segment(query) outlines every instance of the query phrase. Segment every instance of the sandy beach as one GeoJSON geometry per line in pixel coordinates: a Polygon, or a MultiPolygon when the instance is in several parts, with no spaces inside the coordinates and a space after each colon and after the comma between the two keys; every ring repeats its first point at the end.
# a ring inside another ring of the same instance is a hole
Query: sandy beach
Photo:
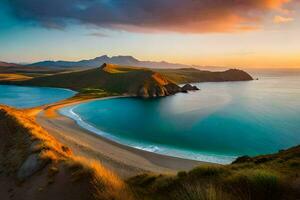
{"type": "MultiPolygon", "coordinates": [[[[188,170],[194,167],[206,163],[203,162],[185,159],[162,155],[137,149],[117,143],[95,134],[81,127],[73,120],[60,114],[57,110],[66,106],[73,105],[94,100],[88,99],[90,100],[69,100],[60,102],[43,108],[39,110],[40,112],[36,115],[36,119],[39,124],[62,143],[70,147],[76,155],[100,161],[101,163],[114,171],[119,175],[126,178],[143,172],[164,173],[175,173],[181,170],[188,170]]],[[[115,97],[102,98],[102,99],[113,98],[117,98],[115,97]]]]}

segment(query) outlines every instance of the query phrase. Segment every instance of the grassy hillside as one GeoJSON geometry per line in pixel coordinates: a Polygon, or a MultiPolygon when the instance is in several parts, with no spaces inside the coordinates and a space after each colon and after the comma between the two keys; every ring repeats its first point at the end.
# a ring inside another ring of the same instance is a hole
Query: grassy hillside
{"type": "Polygon", "coordinates": [[[54,87],[68,88],[74,90],[79,91],[79,94],[89,95],[90,92],[96,94],[98,90],[112,95],[127,95],[145,97],[151,97],[166,96],[181,92],[185,92],[189,89],[193,90],[193,87],[186,87],[180,88],[177,84],[197,82],[218,81],[241,81],[252,80],[252,77],[244,71],[234,69],[221,72],[215,72],[203,71],[191,68],[179,69],[155,69],[155,71],[146,68],[138,67],[122,66],[110,64],[105,64],[100,67],[81,71],[75,71],[52,74],[54,75],[39,76],[28,80],[15,82],[8,79],[3,79],[2,83],[13,84],[54,87]]]}
{"type": "Polygon", "coordinates": [[[60,143],[35,122],[33,118],[27,115],[25,111],[21,111],[5,106],[0,106],[0,195],[1,199],[18,199],[27,200],[38,199],[49,200],[53,199],[62,200],[113,200],[129,200],[133,198],[128,188],[124,182],[111,171],[102,166],[98,161],[93,161],[74,156],[68,147],[60,143]]]}
{"type": "Polygon", "coordinates": [[[33,77],[26,76],[26,75],[10,73],[3,73],[5,74],[0,73],[0,81],[21,81],[30,79],[33,77]]]}
{"type": "Polygon", "coordinates": [[[278,152],[272,155],[265,155],[251,158],[246,156],[240,158],[230,165],[204,165],[187,172],[183,171],[179,172],[175,175],[151,174],[142,174],[125,181],[118,177],[111,171],[102,166],[99,162],[76,157],[68,147],[60,143],[35,122],[34,118],[30,117],[25,111],[21,111],[5,106],[0,106],[0,196],[4,199],[54,199],[75,200],[80,199],[111,200],[203,200],[209,199],[216,200],[242,200],[281,199],[290,200],[299,199],[300,195],[300,146],[278,152]]]}
{"type": "Polygon", "coordinates": [[[170,199],[177,200],[204,200],[208,199],[217,200],[271,200],[281,199],[290,200],[300,199],[300,146],[299,146],[271,155],[265,155],[252,158],[248,157],[242,157],[232,164],[223,166],[212,166],[208,165],[199,167],[187,172],[178,172],[177,176],[167,175],[161,175],[145,174],[134,177],[128,180],[128,182],[134,190],[139,200],[140,199],[166,200],[170,199]]]}
{"type": "MultiPolygon", "coordinates": [[[[252,77],[247,73],[241,70],[233,69],[221,72],[213,72],[195,69],[196,68],[179,68],[175,69],[169,68],[158,68],[160,69],[151,68],[151,70],[146,68],[132,67],[123,67],[128,69],[128,71],[141,70],[143,69],[149,71],[153,71],[161,74],[171,81],[178,84],[186,83],[201,82],[208,82],[212,81],[216,82],[225,81],[237,81],[252,80],[252,77]]],[[[9,63],[5,63],[0,61],[0,74],[10,73],[11,74],[19,74],[33,77],[47,75],[52,75],[64,72],[71,72],[78,71],[81,69],[83,70],[85,68],[75,67],[70,66],[63,68],[56,68],[36,66],[25,66],[14,64],[9,63]]],[[[110,65],[116,67],[122,67],[117,65],[110,65]]]]}
{"type": "Polygon", "coordinates": [[[59,87],[72,89],[80,92],[84,90],[85,91],[96,89],[100,89],[110,93],[134,95],[138,96],[147,97],[166,96],[180,91],[180,87],[173,83],[168,80],[164,77],[158,73],[145,68],[130,67],[124,66],[121,67],[116,65],[109,64],[105,64],[99,68],[91,69],[87,70],[68,73],[64,73],[55,75],[40,77],[35,78],[27,81],[22,82],[22,84],[27,85],[42,86],[59,87]]]}
{"type": "Polygon", "coordinates": [[[27,66],[11,63],[1,62],[0,60],[0,72],[1,76],[0,77],[0,81],[7,81],[9,80],[13,81],[24,80],[25,76],[26,78],[26,79],[39,76],[43,76],[46,75],[59,73],[72,70],[71,68],[69,69],[63,69],[65,68],[58,69],[54,69],[45,67],[27,66]],[[24,77],[23,78],[20,76],[24,76],[24,77]],[[14,77],[12,78],[9,77],[14,77]]]}
{"type": "Polygon", "coordinates": [[[167,78],[172,81],[178,84],[186,83],[205,82],[214,82],[233,81],[243,81],[252,80],[253,78],[247,73],[241,70],[234,69],[226,70],[228,71],[218,72],[204,71],[193,68],[183,68],[181,69],[154,69],[154,71],[156,71],[162,74],[167,78]]]}
{"type": "Polygon", "coordinates": [[[1,61],[0,62],[0,67],[13,67],[20,66],[17,64],[13,63],[9,63],[1,61]]]}

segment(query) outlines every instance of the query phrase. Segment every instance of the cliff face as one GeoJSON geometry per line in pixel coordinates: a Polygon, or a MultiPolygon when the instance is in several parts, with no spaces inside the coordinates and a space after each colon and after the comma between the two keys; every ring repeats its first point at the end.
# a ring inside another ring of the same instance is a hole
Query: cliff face
{"type": "Polygon", "coordinates": [[[145,98],[151,98],[167,96],[172,95],[177,93],[182,92],[181,88],[177,85],[173,83],[169,83],[165,85],[162,85],[154,83],[154,84],[147,85],[149,84],[144,85],[143,84],[137,92],[136,95],[137,96],[145,98]]]}
{"type": "Polygon", "coordinates": [[[161,74],[150,71],[149,70],[149,74],[145,80],[136,89],[132,91],[134,95],[145,98],[150,98],[167,96],[175,94],[179,92],[181,92],[181,87],[171,82],[161,75],[161,74]]]}

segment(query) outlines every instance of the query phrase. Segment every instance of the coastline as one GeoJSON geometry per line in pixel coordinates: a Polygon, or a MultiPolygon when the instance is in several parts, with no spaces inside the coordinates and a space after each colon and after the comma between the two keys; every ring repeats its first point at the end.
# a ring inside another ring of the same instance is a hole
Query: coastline
{"type": "Polygon", "coordinates": [[[76,121],[58,112],[58,109],[90,101],[109,99],[114,98],[127,97],[129,96],[113,96],[108,97],[89,99],[71,99],[62,101],[55,104],[49,105],[39,110],[39,112],[35,112],[36,118],[38,123],[57,139],[71,148],[75,154],[91,159],[98,160],[104,165],[108,167],[123,177],[130,177],[130,176],[145,172],[173,174],[181,170],[189,170],[201,164],[211,164],[213,163],[192,160],[163,155],[124,145],[104,137],[86,129],[78,125],[76,121]]]}

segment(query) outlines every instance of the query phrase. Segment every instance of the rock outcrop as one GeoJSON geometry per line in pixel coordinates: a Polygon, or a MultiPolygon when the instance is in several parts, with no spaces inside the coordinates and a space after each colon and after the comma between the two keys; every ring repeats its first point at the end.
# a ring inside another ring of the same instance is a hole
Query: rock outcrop
{"type": "Polygon", "coordinates": [[[182,92],[195,91],[200,89],[196,86],[192,86],[191,84],[186,84],[181,88],[182,90],[182,92]]]}
{"type": "Polygon", "coordinates": [[[37,153],[33,154],[31,154],[25,161],[20,168],[17,174],[17,176],[19,180],[23,180],[31,176],[40,170],[44,168],[47,163],[46,160],[43,160],[39,158],[39,154],[37,153]]]}

